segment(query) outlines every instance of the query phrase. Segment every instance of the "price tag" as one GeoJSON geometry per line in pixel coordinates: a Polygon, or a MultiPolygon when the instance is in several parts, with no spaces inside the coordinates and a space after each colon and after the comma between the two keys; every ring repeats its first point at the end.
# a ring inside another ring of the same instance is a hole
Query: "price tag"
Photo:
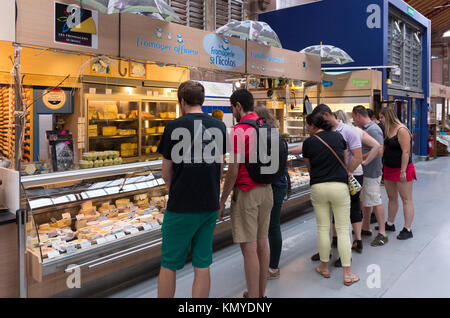
{"type": "Polygon", "coordinates": [[[106,221],[107,220],[107,216],[100,216],[99,219],[99,221],[106,221]]]}
{"type": "Polygon", "coordinates": [[[150,224],[152,228],[159,228],[160,226],[160,224],[159,223],[155,221],[156,222],[153,222],[150,224]]]}
{"type": "Polygon", "coordinates": [[[69,254],[76,252],[77,248],[76,249],[76,245],[75,245],[71,244],[73,245],[68,245],[66,248],[66,253],[69,254]]]}
{"type": "Polygon", "coordinates": [[[59,251],[58,250],[54,250],[54,251],[49,252],[47,255],[49,259],[55,258],[56,257],[60,255],[59,251]]]}
{"type": "Polygon", "coordinates": [[[123,237],[125,237],[125,233],[122,231],[115,234],[115,235],[117,239],[119,239],[123,237]]]}
{"type": "Polygon", "coordinates": [[[130,228],[129,230],[130,234],[134,234],[139,232],[139,230],[135,228],[130,228]]]}
{"type": "Polygon", "coordinates": [[[84,241],[86,242],[82,242],[80,245],[82,249],[83,249],[87,248],[91,246],[91,242],[89,241],[84,241]]]}
{"type": "Polygon", "coordinates": [[[91,245],[91,242],[87,241],[85,242],[83,242],[80,244],[81,248],[86,248],[91,247],[92,243],[91,245]]]}
{"type": "Polygon", "coordinates": [[[165,183],[163,179],[161,178],[159,179],[157,179],[158,185],[164,185],[165,183]]]}
{"type": "Polygon", "coordinates": [[[145,209],[143,212],[144,215],[149,215],[151,212],[151,210],[149,209],[145,209]]]}
{"type": "Polygon", "coordinates": [[[135,216],[135,212],[129,212],[128,214],[128,218],[133,218],[135,216]]]}
{"type": "Polygon", "coordinates": [[[143,182],[136,184],[137,189],[142,190],[140,189],[144,189],[148,187],[146,182],[143,182]]]}
{"type": "Polygon", "coordinates": [[[106,89],[105,91],[106,95],[111,95],[112,93],[112,89],[106,89]]]}
{"type": "Polygon", "coordinates": [[[112,241],[116,239],[115,235],[107,235],[105,238],[106,242],[108,242],[112,241]]]}
{"type": "Polygon", "coordinates": [[[101,244],[106,242],[106,239],[104,238],[98,238],[100,239],[96,239],[97,244],[101,244]]]}
{"type": "Polygon", "coordinates": [[[152,226],[149,224],[144,224],[143,227],[144,230],[147,230],[152,229],[152,226]]]}
{"type": "Polygon", "coordinates": [[[96,88],[89,88],[89,94],[96,94],[96,88]]]}

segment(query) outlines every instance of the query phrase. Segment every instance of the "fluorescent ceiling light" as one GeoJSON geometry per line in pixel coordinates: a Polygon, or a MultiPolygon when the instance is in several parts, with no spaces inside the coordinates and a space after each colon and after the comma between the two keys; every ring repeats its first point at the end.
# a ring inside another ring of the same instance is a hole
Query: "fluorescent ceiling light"
{"type": "Polygon", "coordinates": [[[443,37],[450,37],[450,30],[446,31],[443,35],[443,37]]]}

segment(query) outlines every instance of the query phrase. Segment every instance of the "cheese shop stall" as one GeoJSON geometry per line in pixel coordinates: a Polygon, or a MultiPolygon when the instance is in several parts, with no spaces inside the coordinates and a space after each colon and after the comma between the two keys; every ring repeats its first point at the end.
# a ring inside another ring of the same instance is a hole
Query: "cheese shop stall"
{"type": "MultiPolygon", "coordinates": [[[[92,16],[96,29],[90,41],[83,46],[56,41],[57,11],[60,5],[67,5],[69,1],[40,1],[23,0],[18,3],[16,40],[22,51],[21,61],[24,87],[43,90],[28,103],[35,107],[43,95],[61,89],[73,106],[64,114],[57,113],[52,119],[49,132],[29,128],[35,140],[44,137],[53,142],[60,142],[62,150],[50,167],[34,167],[8,186],[21,194],[21,207],[26,213],[26,225],[18,229],[25,232],[24,274],[21,280],[21,297],[76,296],[95,295],[137,277],[157,274],[160,265],[161,227],[168,192],[161,175],[161,161],[156,149],[166,124],[181,115],[177,103],[176,90],[180,82],[189,78],[189,69],[194,67],[203,71],[217,71],[236,76],[256,75],[248,65],[250,50],[266,50],[266,46],[232,38],[224,38],[212,33],[133,14],[122,14],[120,33],[118,16],[97,13],[94,7],[84,6],[85,13],[92,16]]],[[[320,80],[320,59],[281,49],[271,54],[290,56],[292,63],[300,65],[298,73],[290,78],[312,82],[320,80]]],[[[297,195],[287,199],[284,205],[285,210],[299,210],[299,205],[309,201],[308,176],[304,168],[292,166],[291,175],[292,193],[297,195]]],[[[230,240],[231,234],[230,218],[228,214],[216,227],[214,241],[215,247],[230,240]]],[[[32,161],[40,160],[41,148],[34,141],[32,161]]],[[[44,123],[34,111],[34,125],[44,123]]]]}

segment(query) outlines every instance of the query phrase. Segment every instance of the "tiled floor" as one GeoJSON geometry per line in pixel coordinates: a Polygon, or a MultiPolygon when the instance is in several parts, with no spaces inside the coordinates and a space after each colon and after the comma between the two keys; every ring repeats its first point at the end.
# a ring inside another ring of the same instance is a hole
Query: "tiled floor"
{"type": "MultiPolygon", "coordinates": [[[[343,286],[342,269],[330,267],[332,279],[324,279],[314,272],[314,264],[309,257],[316,252],[316,225],[313,213],[309,213],[282,225],[284,242],[280,265],[281,269],[281,276],[280,280],[268,281],[267,296],[272,298],[281,297],[293,298],[300,297],[450,297],[450,158],[439,158],[428,162],[420,162],[416,164],[418,179],[414,186],[415,219],[413,225],[414,238],[406,241],[397,241],[396,236],[403,226],[403,217],[401,204],[395,223],[397,230],[396,234],[389,232],[389,243],[382,247],[370,247],[370,238],[363,238],[364,246],[363,254],[353,254],[352,270],[361,277],[361,281],[350,287],[343,286]],[[380,278],[380,285],[376,285],[376,276],[380,278]]],[[[242,293],[246,288],[242,256],[238,245],[232,245],[215,253],[211,273],[212,280],[210,297],[242,297],[242,293]]],[[[157,276],[116,293],[110,297],[157,297],[157,276]]],[[[177,273],[177,287],[175,297],[191,297],[191,287],[193,279],[192,264],[187,264],[184,269],[177,273]]],[[[337,252],[334,248],[331,263],[337,258],[337,252]]],[[[383,189],[383,197],[387,214],[387,199],[383,189]]]]}

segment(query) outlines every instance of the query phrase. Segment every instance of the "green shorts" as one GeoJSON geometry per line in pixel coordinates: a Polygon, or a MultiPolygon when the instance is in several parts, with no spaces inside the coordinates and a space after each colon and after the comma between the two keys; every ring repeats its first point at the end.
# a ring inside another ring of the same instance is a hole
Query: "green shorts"
{"type": "Polygon", "coordinates": [[[193,267],[200,268],[208,268],[212,263],[213,234],[215,229],[216,223],[218,216],[218,211],[212,212],[182,213],[172,212],[165,210],[162,228],[162,239],[161,266],[168,269],[174,270],[178,270],[183,268],[186,261],[190,246],[191,247],[192,261],[193,267]]]}

